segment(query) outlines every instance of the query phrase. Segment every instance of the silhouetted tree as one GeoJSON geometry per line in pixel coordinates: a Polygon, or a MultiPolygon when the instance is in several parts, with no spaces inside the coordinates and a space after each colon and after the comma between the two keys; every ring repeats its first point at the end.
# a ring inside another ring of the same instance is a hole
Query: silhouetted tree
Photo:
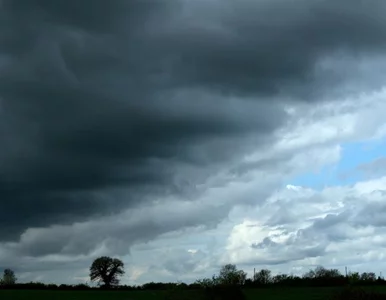
{"type": "Polygon", "coordinates": [[[1,284],[6,285],[6,286],[13,285],[15,284],[17,279],[13,270],[7,268],[7,269],[4,270],[3,277],[1,281],[1,284]]]}
{"type": "Polygon", "coordinates": [[[371,272],[365,272],[360,275],[360,280],[370,282],[375,282],[377,278],[376,277],[375,273],[371,272]]]}
{"type": "Polygon", "coordinates": [[[358,283],[359,282],[361,278],[359,273],[357,272],[349,272],[347,277],[348,277],[349,282],[350,284],[354,284],[354,285],[358,283]]]}
{"type": "Polygon", "coordinates": [[[258,272],[254,274],[254,278],[253,279],[256,284],[262,285],[266,285],[272,283],[272,280],[271,271],[267,269],[263,269],[258,272]]]}
{"type": "Polygon", "coordinates": [[[311,279],[322,278],[337,278],[341,276],[339,270],[335,269],[327,269],[321,266],[319,266],[314,269],[316,270],[311,270],[303,275],[303,278],[311,279]]]}
{"type": "Polygon", "coordinates": [[[209,288],[213,288],[217,286],[235,286],[233,287],[244,285],[246,281],[247,273],[242,270],[237,269],[236,265],[232,264],[227,264],[221,268],[218,276],[214,275],[210,278],[199,279],[194,282],[194,286],[198,286],[199,287],[208,289],[209,288]]]}
{"type": "Polygon", "coordinates": [[[283,283],[292,279],[289,275],[285,274],[279,274],[272,277],[272,283],[277,284],[283,283]]]}
{"type": "Polygon", "coordinates": [[[90,277],[91,281],[98,281],[99,285],[103,283],[103,287],[109,288],[120,283],[118,277],[124,275],[124,263],[120,260],[116,258],[106,257],[108,256],[103,256],[94,260],[90,268],[90,277]]]}
{"type": "Polygon", "coordinates": [[[242,270],[238,270],[235,264],[227,264],[222,267],[219,274],[217,278],[218,284],[227,285],[243,285],[245,282],[247,274],[242,270]]]}
{"type": "Polygon", "coordinates": [[[200,287],[206,288],[214,286],[216,283],[217,285],[216,279],[217,279],[214,275],[212,279],[209,278],[199,279],[194,282],[194,284],[198,285],[200,287]]]}

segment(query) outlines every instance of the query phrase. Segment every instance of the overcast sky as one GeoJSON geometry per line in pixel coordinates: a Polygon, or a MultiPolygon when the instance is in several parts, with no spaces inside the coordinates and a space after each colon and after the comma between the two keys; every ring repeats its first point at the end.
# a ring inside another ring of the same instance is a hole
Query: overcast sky
{"type": "Polygon", "coordinates": [[[234,263],[251,275],[253,268],[268,268],[275,272],[300,274],[317,265],[344,270],[386,272],[386,87],[386,1],[382,0],[110,0],[0,0],[0,270],[8,266],[15,270],[20,281],[71,283],[88,282],[88,269],[93,259],[101,255],[120,257],[125,263],[127,272],[122,283],[139,284],[150,281],[191,281],[216,273],[222,264],[234,263]]]}

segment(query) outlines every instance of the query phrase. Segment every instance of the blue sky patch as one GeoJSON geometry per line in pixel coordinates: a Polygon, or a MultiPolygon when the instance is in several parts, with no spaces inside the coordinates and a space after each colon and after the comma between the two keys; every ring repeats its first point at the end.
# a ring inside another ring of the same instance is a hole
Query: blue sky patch
{"type": "Polygon", "coordinates": [[[359,181],[367,179],[370,176],[359,171],[357,167],[363,164],[369,163],[378,158],[386,156],[386,139],[381,140],[374,140],[342,144],[342,150],[341,159],[337,164],[326,166],[317,172],[309,172],[296,177],[289,183],[293,185],[305,186],[319,190],[327,186],[343,185],[352,184],[359,181]]]}

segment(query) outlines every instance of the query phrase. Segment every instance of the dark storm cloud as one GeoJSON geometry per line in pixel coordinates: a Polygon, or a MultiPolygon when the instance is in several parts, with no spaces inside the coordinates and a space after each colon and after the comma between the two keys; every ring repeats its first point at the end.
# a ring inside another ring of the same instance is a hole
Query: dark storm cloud
{"type": "Polygon", "coordinates": [[[89,255],[97,248],[103,248],[111,255],[126,255],[133,244],[148,242],[155,238],[162,233],[174,231],[182,227],[193,227],[205,225],[207,229],[213,228],[220,222],[230,207],[222,205],[214,207],[209,203],[202,205],[192,202],[175,201],[174,203],[163,204],[133,209],[121,214],[66,226],[52,226],[45,228],[30,228],[23,233],[17,243],[6,243],[2,250],[6,250],[16,256],[40,257],[54,254],[67,256],[80,255],[89,255]]]}
{"type": "Polygon", "coordinates": [[[335,3],[324,1],[108,1],[34,1],[30,0],[1,1],[0,18],[0,239],[15,238],[28,227],[70,223],[136,205],[151,191],[171,193],[181,189],[176,176],[191,185],[210,170],[246,151],[251,147],[267,142],[271,133],[287,121],[281,98],[300,98],[310,101],[333,91],[344,79],[344,69],[333,73],[319,68],[321,59],[342,53],[360,57],[384,51],[386,21],[382,14],[386,5],[383,1],[342,1],[335,3]],[[125,197],[117,196],[111,191],[122,188],[128,189],[125,197]]]}

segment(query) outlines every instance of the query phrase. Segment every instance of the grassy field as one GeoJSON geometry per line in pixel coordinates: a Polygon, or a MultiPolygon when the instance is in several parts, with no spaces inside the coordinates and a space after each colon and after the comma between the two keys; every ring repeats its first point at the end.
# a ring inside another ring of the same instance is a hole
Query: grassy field
{"type": "MultiPolygon", "coordinates": [[[[41,291],[31,290],[33,291],[18,290],[14,291],[10,290],[0,290],[0,299],[19,300],[164,300],[166,295],[173,296],[169,299],[189,300],[200,299],[200,291],[180,291],[176,292],[164,291],[115,291],[111,292],[103,291],[41,291]]],[[[248,289],[244,291],[248,299],[287,300],[307,300],[330,299],[331,296],[338,288],[284,288],[282,289],[248,289]]],[[[386,293],[386,287],[376,287],[369,289],[386,293]]]]}

